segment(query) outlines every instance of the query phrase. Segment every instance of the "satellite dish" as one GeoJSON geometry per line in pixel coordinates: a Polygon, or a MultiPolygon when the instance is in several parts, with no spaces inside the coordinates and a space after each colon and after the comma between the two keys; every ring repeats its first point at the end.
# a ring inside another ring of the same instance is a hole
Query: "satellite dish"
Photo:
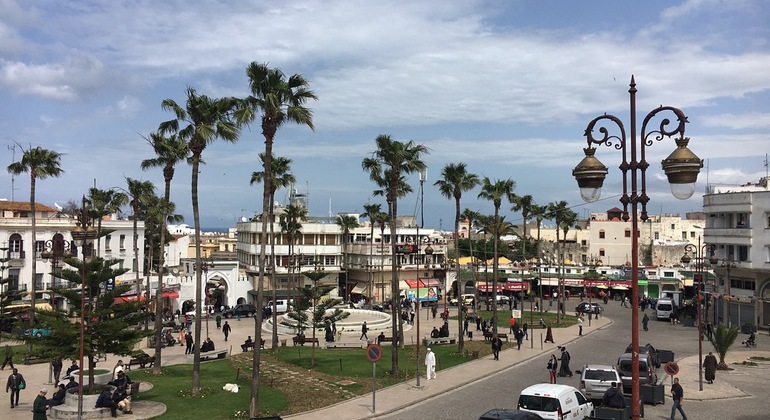
{"type": "Polygon", "coordinates": [[[243,216],[239,219],[241,219],[241,222],[246,222],[249,220],[244,216],[243,216]]]}

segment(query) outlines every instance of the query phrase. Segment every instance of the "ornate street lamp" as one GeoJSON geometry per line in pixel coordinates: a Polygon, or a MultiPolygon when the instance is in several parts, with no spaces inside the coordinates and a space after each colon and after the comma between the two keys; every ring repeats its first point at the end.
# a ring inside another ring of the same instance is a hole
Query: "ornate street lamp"
{"type": "MultiPolygon", "coordinates": [[[[71,250],[70,243],[66,241],[60,236],[56,236],[54,239],[45,241],[44,244],[44,250],[41,254],[41,257],[46,260],[51,262],[52,269],[51,276],[51,284],[49,290],[57,286],[56,281],[58,273],[58,263],[64,259],[71,256],[71,250]]],[[[51,300],[53,309],[56,310],[55,294],[51,291],[51,300]]]]}
{"type": "Polygon", "coordinates": [[[648,113],[643,119],[640,135],[637,139],[636,100],[636,84],[633,75],[630,82],[630,138],[626,138],[626,132],[622,121],[615,116],[606,114],[595,118],[588,124],[584,134],[587,140],[588,147],[584,149],[585,157],[572,172],[577,181],[582,199],[587,202],[594,202],[599,199],[602,185],[608,170],[594,155],[596,150],[593,144],[616,148],[622,152],[622,162],[619,167],[623,176],[623,193],[619,201],[623,204],[623,221],[631,219],[632,227],[631,243],[632,285],[632,419],[638,419],[640,414],[639,402],[639,321],[638,298],[638,220],[648,220],[646,208],[649,198],[646,192],[646,171],[649,165],[645,156],[645,147],[653,145],[653,139],[660,142],[665,137],[676,136],[677,149],[661,162],[670,184],[673,195],[679,199],[689,198],[694,192],[694,185],[703,162],[687,148],[690,139],[684,135],[687,118],[680,109],[669,106],[661,106],[648,113]],[[673,127],[668,127],[672,123],[667,117],[661,120],[658,128],[648,132],[648,123],[661,112],[673,112],[677,122],[673,127]],[[610,135],[607,126],[614,124],[621,134],[610,135]],[[596,128],[601,135],[600,139],[594,138],[593,133],[596,128]],[[631,203],[631,216],[627,210],[631,203]],[[637,213],[641,204],[641,215],[637,213]]]}
{"type": "Polygon", "coordinates": [[[703,244],[701,247],[700,238],[699,238],[697,247],[692,244],[685,245],[685,253],[679,260],[686,265],[690,263],[691,259],[688,252],[695,255],[697,276],[699,280],[696,285],[697,289],[698,329],[699,371],[699,391],[703,391],[703,354],[702,350],[703,322],[702,306],[704,301],[703,290],[704,280],[704,267],[706,250],[709,252],[708,262],[713,266],[717,264],[718,260],[714,252],[715,250],[715,245],[703,244]]]}
{"type": "Polygon", "coordinates": [[[89,215],[85,196],[82,197],[82,207],[78,212],[76,218],[76,226],[71,233],[73,240],[81,246],[82,263],[81,274],[81,295],[80,320],[79,367],[78,374],[79,379],[78,390],[78,420],[83,418],[83,380],[85,337],[85,325],[86,321],[85,312],[87,269],[88,258],[91,257],[93,240],[96,238],[96,233],[92,226],[92,221],[89,215]]]}

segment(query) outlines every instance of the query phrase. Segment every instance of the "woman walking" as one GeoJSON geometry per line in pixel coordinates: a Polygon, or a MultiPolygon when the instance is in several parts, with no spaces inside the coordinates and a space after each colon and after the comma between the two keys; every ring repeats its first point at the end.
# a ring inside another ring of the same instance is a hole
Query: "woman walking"
{"type": "Polygon", "coordinates": [[[556,383],[556,375],[558,368],[558,361],[555,356],[556,355],[552,354],[549,360],[547,365],[547,369],[549,373],[549,383],[554,384],[556,383]]]}

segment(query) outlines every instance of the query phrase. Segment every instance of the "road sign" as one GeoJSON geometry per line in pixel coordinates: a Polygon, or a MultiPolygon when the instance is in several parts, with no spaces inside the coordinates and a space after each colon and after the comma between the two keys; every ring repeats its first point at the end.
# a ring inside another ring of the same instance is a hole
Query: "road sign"
{"type": "Polygon", "coordinates": [[[376,344],[371,344],[367,347],[366,351],[368,360],[374,363],[375,362],[379,361],[382,356],[382,350],[380,345],[376,344]]]}
{"type": "Polygon", "coordinates": [[[671,376],[678,374],[679,370],[679,366],[674,362],[668,362],[664,365],[664,369],[665,373],[671,376]]]}

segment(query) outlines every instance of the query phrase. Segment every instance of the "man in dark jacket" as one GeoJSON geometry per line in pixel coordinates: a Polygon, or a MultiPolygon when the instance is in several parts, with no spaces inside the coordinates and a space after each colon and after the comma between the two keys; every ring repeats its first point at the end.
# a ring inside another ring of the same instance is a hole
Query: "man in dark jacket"
{"type": "Polygon", "coordinates": [[[118,409],[124,412],[124,414],[132,414],[131,405],[131,398],[129,395],[128,391],[124,385],[120,383],[112,395],[112,401],[116,404],[118,409]]]}
{"type": "Polygon", "coordinates": [[[625,400],[622,391],[618,386],[617,382],[612,382],[610,387],[605,393],[602,399],[602,405],[606,407],[619,408],[625,408],[625,400]]]}
{"type": "Polygon", "coordinates": [[[63,404],[66,394],[66,389],[64,384],[59,384],[57,391],[53,394],[52,398],[47,400],[46,403],[47,406],[51,407],[63,404]]]}
{"type": "Polygon", "coordinates": [[[8,378],[6,386],[6,393],[10,392],[10,398],[11,408],[18,406],[19,396],[20,390],[26,388],[26,384],[25,380],[21,374],[19,373],[17,368],[13,368],[12,373],[8,378]]]}
{"type": "Polygon", "coordinates": [[[117,404],[113,401],[111,392],[109,387],[105,386],[97,399],[95,406],[97,408],[110,408],[112,418],[113,417],[117,417],[117,404]]]}

